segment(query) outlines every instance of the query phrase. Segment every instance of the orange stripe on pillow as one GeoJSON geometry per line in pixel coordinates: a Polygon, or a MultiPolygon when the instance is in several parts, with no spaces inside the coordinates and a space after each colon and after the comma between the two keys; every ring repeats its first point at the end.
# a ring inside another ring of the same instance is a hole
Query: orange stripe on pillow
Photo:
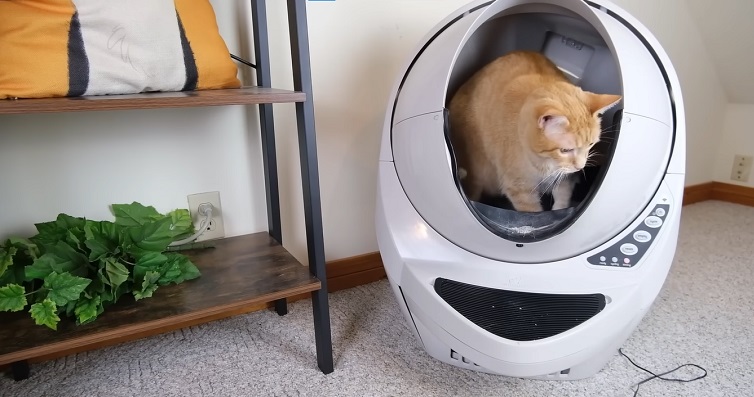
{"type": "Polygon", "coordinates": [[[209,1],[183,0],[174,0],[176,9],[193,52],[198,75],[197,89],[230,88],[236,88],[240,86],[240,82],[237,78],[237,68],[230,57],[229,51],[225,43],[219,35],[207,34],[207,32],[218,32],[214,11],[209,1]],[[215,72],[207,73],[208,69],[215,72]]]}
{"type": "Polygon", "coordinates": [[[0,98],[15,97],[25,98],[51,96],[66,96],[69,90],[68,59],[68,40],[71,19],[75,12],[75,8],[70,0],[16,0],[14,1],[0,1],[0,55],[0,98]]]}

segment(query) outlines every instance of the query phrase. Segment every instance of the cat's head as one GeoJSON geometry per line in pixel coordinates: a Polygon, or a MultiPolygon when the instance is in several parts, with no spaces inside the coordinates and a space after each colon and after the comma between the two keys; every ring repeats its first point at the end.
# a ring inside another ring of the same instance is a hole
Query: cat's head
{"type": "Polygon", "coordinates": [[[531,150],[552,170],[559,169],[567,173],[579,171],[585,167],[591,149],[600,139],[601,131],[601,115],[620,101],[621,97],[617,95],[597,94],[582,90],[578,87],[563,83],[545,90],[538,90],[530,95],[522,115],[525,119],[522,125],[528,136],[531,150]]]}

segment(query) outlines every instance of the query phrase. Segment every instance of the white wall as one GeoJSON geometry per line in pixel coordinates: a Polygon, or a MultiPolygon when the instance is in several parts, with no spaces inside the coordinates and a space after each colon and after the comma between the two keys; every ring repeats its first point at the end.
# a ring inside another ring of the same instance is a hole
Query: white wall
{"type": "Polygon", "coordinates": [[[751,71],[754,64],[754,40],[748,39],[754,36],[754,26],[751,22],[751,18],[754,13],[754,2],[750,0],[727,0],[720,2],[705,0],[685,0],[694,19],[702,35],[706,46],[719,73],[723,86],[731,103],[754,103],[754,81],[751,77],[751,71]]]}
{"type": "Polygon", "coordinates": [[[683,92],[686,115],[687,131],[687,165],[686,186],[707,182],[713,179],[719,136],[727,102],[726,96],[709,53],[703,43],[702,37],[685,0],[614,0],[612,1],[628,11],[651,31],[661,43],[671,59],[679,77],[683,92]]]}
{"type": "Polygon", "coordinates": [[[733,157],[738,154],[754,156],[754,136],[751,132],[752,118],[754,118],[754,104],[740,104],[730,103],[726,108],[725,117],[722,134],[718,135],[720,142],[719,150],[717,152],[717,158],[714,179],[721,182],[746,186],[754,187],[754,174],[751,174],[748,182],[737,182],[730,179],[731,170],[733,163],[733,157]]]}
{"type": "MultiPolygon", "coordinates": [[[[328,260],[342,258],[377,251],[373,219],[376,194],[376,174],[381,130],[388,97],[401,67],[424,35],[438,22],[467,1],[461,0],[339,0],[307,3],[317,133],[325,243],[328,260]]],[[[281,183],[283,235],[284,245],[300,259],[305,258],[305,237],[303,229],[298,226],[304,217],[301,212],[298,153],[292,108],[275,108],[276,123],[291,133],[278,133],[279,155],[292,161],[282,163],[280,171],[284,179],[281,183]]],[[[273,86],[292,89],[289,66],[290,56],[286,28],[271,33],[273,72],[273,86]]],[[[286,26],[286,7],[283,1],[268,1],[271,26],[286,26]]]]}
{"type": "MultiPolygon", "coordinates": [[[[254,108],[225,107],[221,108],[76,113],[53,115],[0,116],[0,188],[2,193],[0,217],[0,236],[32,233],[32,223],[53,219],[59,211],[93,218],[110,218],[107,204],[136,200],[164,211],[186,206],[186,194],[215,190],[220,190],[228,236],[266,230],[266,221],[260,147],[254,108]]],[[[399,71],[408,56],[428,30],[466,0],[339,0],[332,2],[307,2],[308,7],[326,255],[331,260],[377,251],[373,220],[379,140],[387,98],[399,71]]],[[[689,155],[688,184],[712,180],[716,128],[724,108],[724,98],[698,34],[681,0],[622,0],[617,2],[647,24],[664,44],[678,70],[684,89],[689,125],[689,155]]],[[[306,259],[297,144],[293,105],[275,105],[280,169],[284,245],[303,263],[306,259]]],[[[223,36],[232,52],[251,58],[247,0],[225,1],[213,1],[223,36]]],[[[269,1],[274,86],[292,89],[284,1],[269,1]]]]}

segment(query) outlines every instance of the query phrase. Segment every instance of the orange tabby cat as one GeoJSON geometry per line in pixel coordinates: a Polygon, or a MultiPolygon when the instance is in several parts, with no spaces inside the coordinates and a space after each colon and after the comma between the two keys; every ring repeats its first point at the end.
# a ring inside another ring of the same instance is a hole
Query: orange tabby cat
{"type": "Polygon", "coordinates": [[[586,164],[590,149],[599,141],[601,132],[600,121],[601,113],[615,105],[622,97],[615,95],[601,95],[585,91],[569,82],[562,72],[550,61],[540,53],[517,51],[498,58],[483,68],[461,87],[451,100],[449,113],[453,147],[456,155],[463,187],[469,199],[477,201],[483,193],[506,195],[517,211],[530,212],[543,211],[540,201],[542,194],[551,191],[554,199],[553,210],[569,207],[575,181],[569,175],[582,169],[586,164]]]}

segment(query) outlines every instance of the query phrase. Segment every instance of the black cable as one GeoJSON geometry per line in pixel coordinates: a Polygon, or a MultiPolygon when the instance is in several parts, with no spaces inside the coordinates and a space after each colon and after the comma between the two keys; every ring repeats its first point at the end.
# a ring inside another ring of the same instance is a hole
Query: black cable
{"type": "Polygon", "coordinates": [[[252,68],[256,69],[256,65],[250,62],[231,53],[230,56],[231,58],[248,66],[252,68]]]}
{"type": "Polygon", "coordinates": [[[707,376],[707,370],[697,364],[689,363],[681,365],[671,370],[658,374],[656,374],[649,370],[637,364],[619,348],[618,350],[619,354],[626,358],[628,361],[636,367],[652,375],[652,376],[637,383],[633,396],[634,397],[638,396],[639,388],[641,385],[656,378],[666,381],[683,382],[683,383],[695,381],[703,378],[707,376]],[[666,378],[662,376],[672,373],[684,367],[694,367],[703,371],[703,374],[691,379],[671,378],[666,378]]]}

